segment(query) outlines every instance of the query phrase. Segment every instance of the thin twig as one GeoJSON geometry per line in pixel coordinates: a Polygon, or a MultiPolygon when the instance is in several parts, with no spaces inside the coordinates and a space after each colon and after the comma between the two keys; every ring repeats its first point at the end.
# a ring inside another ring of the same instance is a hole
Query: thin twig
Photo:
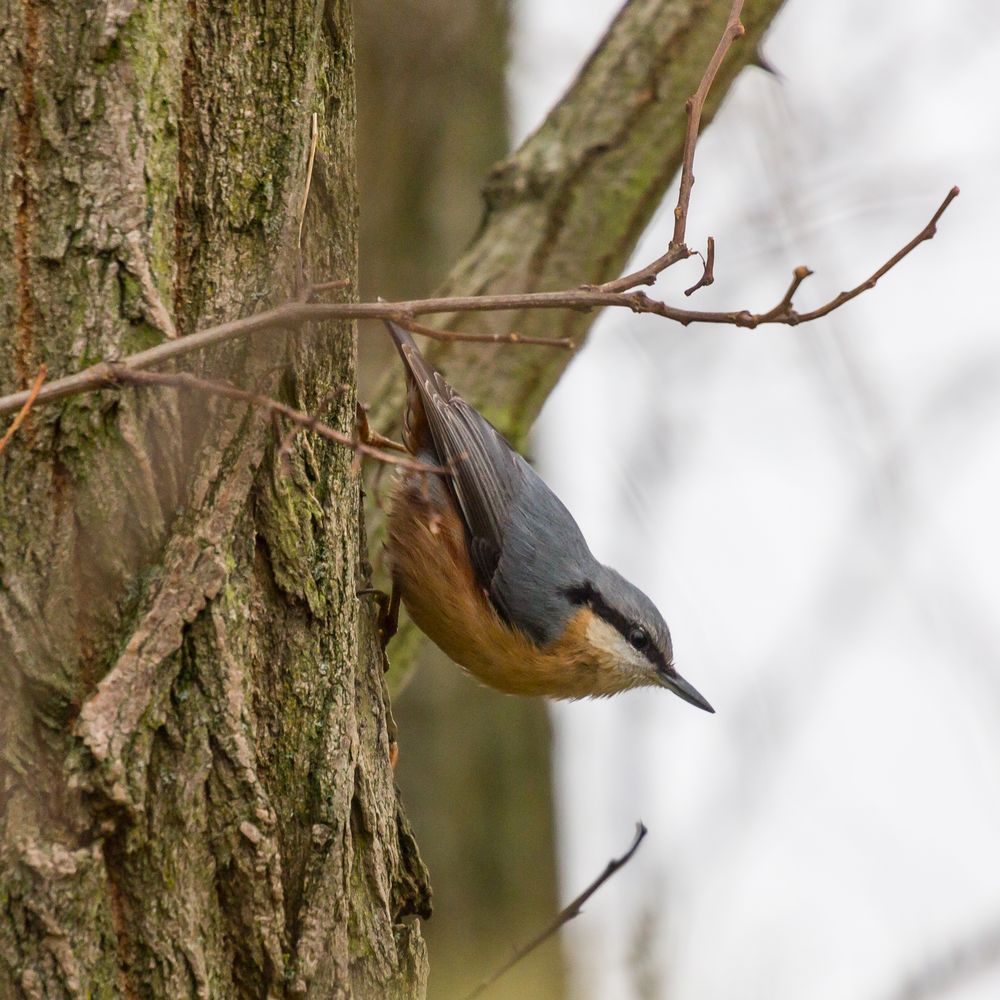
{"type": "MultiPolygon", "coordinates": [[[[598,286],[602,292],[624,292],[639,285],[653,285],[660,274],[680,261],[685,260],[693,253],[684,242],[687,225],[688,209],[691,203],[691,189],[694,185],[694,152],[698,142],[698,132],[701,126],[701,115],[716,75],[734,40],[742,36],[746,30],[740,22],[743,0],[734,0],[725,29],[695,91],[684,105],[687,111],[687,128],[684,134],[684,145],[681,155],[681,181],[674,213],[674,234],[665,254],[638,270],[598,286]]],[[[702,284],[711,285],[711,270],[709,281],[702,275],[702,284]]],[[[684,295],[689,295],[702,285],[695,285],[684,295]]],[[[709,254],[715,249],[710,244],[709,254]]]]}
{"type": "Polygon", "coordinates": [[[350,286],[350,279],[342,278],[311,285],[309,290],[313,294],[317,294],[333,290],[340,290],[350,286]]]}
{"type": "MultiPolygon", "coordinates": [[[[730,325],[750,329],[767,324],[797,325],[826,315],[870,288],[922,242],[932,239],[941,216],[960,191],[954,186],[924,229],[867,279],[848,292],[843,292],[813,311],[799,314],[789,307],[756,314],[748,310],[704,311],[683,309],[652,298],[642,292],[606,292],[602,286],[585,286],[562,291],[419,299],[399,302],[327,303],[292,300],[264,312],[215,326],[126,357],[115,363],[100,362],[77,373],[46,383],[37,395],[35,406],[107,386],[113,370],[146,370],[173,358],[254,333],[281,329],[294,330],[309,322],[349,319],[377,319],[434,314],[482,311],[512,311],[526,309],[562,309],[587,310],[609,306],[628,308],[635,313],[656,315],[687,326],[693,323],[730,325]]],[[[29,396],[26,391],[0,397],[0,415],[18,410],[29,396]]]]}
{"type": "Polygon", "coordinates": [[[27,397],[0,441],[0,453],[2,453],[7,444],[24,421],[36,400],[43,385],[46,373],[46,365],[42,363],[31,386],[27,392],[27,397]]]}
{"type": "Polygon", "coordinates": [[[744,35],[745,29],[739,20],[744,0],[734,0],[723,34],[694,94],[686,101],[687,124],[682,153],[682,163],[678,199],[674,212],[675,223],[672,237],[667,250],[663,255],[641,269],[598,286],[604,292],[623,292],[641,285],[653,285],[660,273],[693,254],[685,243],[686,229],[691,193],[694,184],[693,163],[704,105],[718,71],[734,40],[744,35]]]}
{"type": "Polygon", "coordinates": [[[899,263],[920,244],[931,239],[936,235],[938,222],[951,203],[960,193],[960,188],[954,185],[926,226],[914,238],[863,282],[848,291],[840,293],[827,303],[815,310],[797,315],[796,322],[806,322],[825,316],[864,292],[873,288],[882,277],[899,263]]]}
{"type": "Polygon", "coordinates": [[[674,211],[675,221],[671,245],[680,247],[685,244],[687,222],[691,193],[694,184],[693,163],[697,139],[706,98],[717,73],[734,40],[745,35],[745,29],[740,20],[743,0],[734,0],[724,32],[694,95],[687,101],[687,130],[685,136],[678,201],[674,211]]]}
{"type": "Polygon", "coordinates": [[[387,450],[407,453],[405,445],[385,436],[371,428],[367,414],[367,407],[358,402],[356,406],[356,423],[359,438],[363,443],[368,444],[387,450]]]}
{"type": "Polygon", "coordinates": [[[585,289],[592,289],[612,293],[621,293],[640,285],[654,285],[659,274],[681,260],[686,259],[693,254],[684,244],[679,245],[671,244],[666,253],[641,269],[608,282],[595,286],[584,286],[585,289]]]}
{"type": "Polygon", "coordinates": [[[481,342],[547,346],[571,350],[574,346],[570,338],[554,338],[523,336],[515,331],[504,334],[482,333],[471,333],[443,330],[419,323],[409,314],[400,314],[396,318],[399,323],[410,331],[435,340],[444,341],[481,342]]]}
{"type": "Polygon", "coordinates": [[[696,283],[684,291],[684,295],[688,297],[701,288],[709,286],[714,283],[715,242],[714,237],[710,236],[707,239],[707,244],[706,255],[703,259],[703,271],[702,275],[696,283]]]}
{"type": "Polygon", "coordinates": [[[300,213],[297,243],[298,250],[301,255],[303,232],[305,219],[312,179],[319,132],[318,123],[318,115],[314,112],[311,117],[310,136],[310,143],[304,187],[300,213]]]}
{"type": "Polygon", "coordinates": [[[781,317],[790,315],[794,296],[805,279],[811,276],[814,272],[803,264],[794,269],[792,279],[781,301],[771,310],[762,315],[762,321],[775,321],[781,317]]]}
{"type": "Polygon", "coordinates": [[[579,895],[557,914],[553,921],[529,942],[517,950],[511,959],[485,980],[466,996],[464,1000],[475,1000],[514,966],[556,933],[561,927],[580,914],[582,907],[604,883],[631,860],[648,831],[640,821],[636,826],[636,833],[628,850],[621,857],[611,859],[601,874],[579,895]]]}
{"type": "Polygon", "coordinates": [[[105,377],[104,387],[123,385],[140,386],[156,385],[201,392],[245,402],[263,409],[272,414],[279,414],[299,426],[362,455],[376,459],[381,462],[420,472],[450,476],[451,471],[448,467],[435,466],[391,453],[370,445],[333,428],[309,414],[261,394],[241,389],[226,382],[201,378],[188,373],[166,373],[130,370],[117,365],[111,365],[105,377]]]}

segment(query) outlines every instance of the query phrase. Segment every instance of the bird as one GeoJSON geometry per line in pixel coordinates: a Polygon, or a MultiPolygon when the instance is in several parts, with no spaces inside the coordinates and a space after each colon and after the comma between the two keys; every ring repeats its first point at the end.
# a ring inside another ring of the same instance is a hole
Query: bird
{"type": "Polygon", "coordinates": [[[662,687],[706,712],[715,712],[707,700],[675,670],[670,630],[656,606],[640,589],[593,556],[573,516],[531,466],[486,418],[462,398],[419,350],[409,330],[385,320],[406,371],[407,395],[402,424],[404,448],[420,463],[399,469],[389,506],[386,545],[393,590],[383,614],[384,642],[396,631],[400,600],[417,626],[452,660],[485,684],[506,693],[564,699],[608,696],[637,687],[662,687]]]}

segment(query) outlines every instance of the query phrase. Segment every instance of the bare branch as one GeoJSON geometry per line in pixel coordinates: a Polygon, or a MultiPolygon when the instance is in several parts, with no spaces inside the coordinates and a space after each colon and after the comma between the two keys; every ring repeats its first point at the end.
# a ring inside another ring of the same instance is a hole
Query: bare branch
{"type": "Polygon", "coordinates": [[[523,336],[516,332],[510,332],[506,334],[495,334],[491,333],[481,334],[442,330],[417,322],[411,314],[400,314],[394,318],[397,322],[412,332],[439,341],[454,341],[517,344],[546,346],[572,350],[574,346],[570,338],[552,338],[523,336]]]}
{"type": "Polygon", "coordinates": [[[46,367],[43,363],[39,369],[23,404],[0,441],[0,454],[23,422],[36,400],[43,384],[46,372],[46,367]]]}
{"type": "Polygon", "coordinates": [[[794,269],[793,277],[785,294],[782,299],[773,309],[762,315],[762,322],[777,322],[783,317],[788,317],[792,315],[792,301],[798,289],[804,281],[815,272],[802,264],[794,269]]]}
{"type": "Polygon", "coordinates": [[[309,291],[313,294],[319,294],[328,291],[345,289],[350,286],[350,281],[347,277],[311,285],[309,291]]]}
{"type": "Polygon", "coordinates": [[[658,275],[681,260],[688,258],[693,253],[683,244],[677,245],[672,243],[663,255],[639,270],[596,286],[582,286],[587,290],[598,290],[604,292],[619,293],[640,285],[653,285],[658,275]]]}
{"type": "MultiPolygon", "coordinates": [[[[281,329],[294,330],[309,322],[349,319],[389,319],[416,315],[487,311],[514,311],[526,309],[563,309],[590,310],[607,306],[624,307],[634,312],[657,315],[685,326],[695,323],[731,325],[751,329],[767,324],[795,325],[825,316],[870,288],[921,243],[934,237],[938,220],[960,191],[954,186],[921,232],[866,280],[848,292],[842,292],[821,307],[806,313],[796,313],[784,297],[775,308],[760,314],[748,310],[704,311],[683,309],[652,298],[641,292],[606,292],[602,286],[585,286],[563,291],[419,299],[399,302],[331,303],[292,300],[267,311],[215,326],[131,355],[116,362],[100,362],[77,373],[46,383],[36,395],[35,406],[97,389],[116,381],[113,372],[146,370],[164,362],[239,337],[281,329]]],[[[0,414],[17,411],[26,402],[29,392],[18,392],[0,398],[0,414]]],[[[527,338],[510,343],[529,344],[527,338]]]]}
{"type": "Polygon", "coordinates": [[[582,907],[602,885],[631,860],[648,831],[640,821],[636,826],[636,833],[628,850],[620,857],[611,859],[601,874],[581,893],[559,912],[552,922],[530,941],[515,952],[511,959],[485,980],[466,996],[464,1000],[475,1000],[507,972],[557,932],[561,927],[580,914],[582,907]]]}
{"type": "MultiPolygon", "coordinates": [[[[742,0],[734,0],[725,30],[693,96],[686,102],[687,121],[673,237],[666,253],[638,271],[600,285],[585,285],[565,291],[423,299],[402,302],[332,303],[315,301],[319,293],[347,287],[345,278],[301,287],[298,296],[272,309],[172,340],[114,362],[101,362],[39,388],[0,397],[0,415],[123,382],[141,383],[131,375],[194,351],[259,332],[297,329],[311,322],[344,319],[397,319],[414,331],[436,339],[572,347],[571,340],[524,337],[515,334],[471,334],[437,330],[414,321],[417,315],[481,311],[509,311],[527,309],[572,309],[586,311],[607,306],[625,307],[636,313],[650,313],[686,325],[697,322],[751,328],[772,322],[792,325],[825,316],[868,289],[918,245],[934,236],[938,220],[959,191],[955,186],[927,225],[915,238],[860,285],[808,313],[799,314],[792,308],[792,297],[810,271],[797,267],[792,284],[779,304],[765,313],[755,314],[747,310],[712,312],[682,309],[651,298],[641,291],[628,291],[640,284],[652,285],[661,271],[694,253],[684,243],[693,180],[693,162],[704,105],[714,79],[731,46],[745,31],[740,19],[742,0]]],[[[710,237],[702,277],[684,293],[688,295],[714,281],[714,240],[710,237]]],[[[317,137],[316,121],[314,117],[299,232],[299,250],[317,137]]],[[[339,442],[355,448],[358,453],[372,454],[367,445],[349,438],[339,442]]],[[[238,397],[274,409],[273,402],[250,394],[238,397]]],[[[203,390],[227,384],[201,381],[203,390]]],[[[174,375],[170,384],[181,386],[180,375],[174,375]]],[[[227,394],[244,392],[230,386],[227,394]]],[[[299,414],[299,418],[311,421],[309,415],[299,414]]]]}
{"type": "Polygon", "coordinates": [[[103,387],[116,387],[120,385],[141,386],[155,385],[200,392],[245,402],[286,418],[294,424],[367,457],[414,471],[443,475],[452,474],[448,467],[434,466],[389,452],[343,433],[310,415],[272,398],[236,387],[227,382],[204,379],[188,373],[165,373],[131,370],[118,365],[109,365],[103,387]]]}
{"type": "Polygon", "coordinates": [[[849,291],[842,292],[823,306],[810,312],[798,314],[796,322],[806,322],[825,316],[862,293],[875,287],[878,281],[920,244],[931,239],[936,235],[938,222],[951,203],[960,193],[959,186],[953,186],[924,229],[866,280],[849,291]]]}
{"type": "Polygon", "coordinates": [[[696,92],[688,101],[686,105],[688,119],[684,147],[680,185],[677,205],[674,212],[675,222],[670,248],[683,246],[686,238],[686,227],[691,194],[694,182],[693,161],[705,101],[719,69],[734,40],[745,35],[745,29],[740,20],[743,4],[742,0],[734,0],[726,27],[696,92]]]}
{"type": "Polygon", "coordinates": [[[359,402],[356,405],[356,420],[359,438],[363,443],[372,445],[383,449],[405,453],[407,449],[404,445],[391,439],[372,429],[368,420],[367,408],[359,402]]]}
{"type": "MultiPolygon", "coordinates": [[[[641,269],[598,286],[604,292],[622,292],[640,285],[653,285],[660,273],[694,253],[685,245],[686,227],[691,194],[694,182],[693,163],[705,101],[719,69],[734,40],[744,35],[745,29],[740,20],[744,0],[734,0],[724,32],[694,94],[686,101],[687,123],[682,154],[681,177],[677,204],[674,211],[675,222],[672,239],[667,250],[663,255],[641,269]]],[[[689,295],[701,285],[696,285],[684,294],[689,295]]],[[[710,242],[709,253],[713,254],[714,246],[710,242]]],[[[702,283],[711,284],[710,280],[702,283]]]]}

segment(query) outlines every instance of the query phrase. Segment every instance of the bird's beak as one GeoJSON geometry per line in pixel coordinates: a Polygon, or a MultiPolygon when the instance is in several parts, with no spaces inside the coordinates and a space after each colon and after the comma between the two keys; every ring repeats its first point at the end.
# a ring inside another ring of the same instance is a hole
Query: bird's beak
{"type": "Polygon", "coordinates": [[[705,711],[714,714],[715,710],[705,698],[688,682],[671,668],[657,671],[657,678],[660,684],[674,693],[683,700],[705,711]]]}

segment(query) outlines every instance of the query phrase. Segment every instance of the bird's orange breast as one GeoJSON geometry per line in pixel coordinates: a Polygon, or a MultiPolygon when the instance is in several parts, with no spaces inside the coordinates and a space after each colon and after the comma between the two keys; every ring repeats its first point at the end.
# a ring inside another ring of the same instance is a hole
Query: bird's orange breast
{"type": "Polygon", "coordinates": [[[393,578],[406,609],[417,626],[452,659],[488,685],[508,693],[566,698],[609,695],[633,685],[619,672],[615,663],[588,639],[588,626],[594,613],[584,606],[569,620],[561,638],[545,647],[538,647],[528,636],[504,624],[476,579],[468,554],[464,526],[443,483],[427,474],[406,473],[398,481],[388,519],[388,544],[393,578]]]}

